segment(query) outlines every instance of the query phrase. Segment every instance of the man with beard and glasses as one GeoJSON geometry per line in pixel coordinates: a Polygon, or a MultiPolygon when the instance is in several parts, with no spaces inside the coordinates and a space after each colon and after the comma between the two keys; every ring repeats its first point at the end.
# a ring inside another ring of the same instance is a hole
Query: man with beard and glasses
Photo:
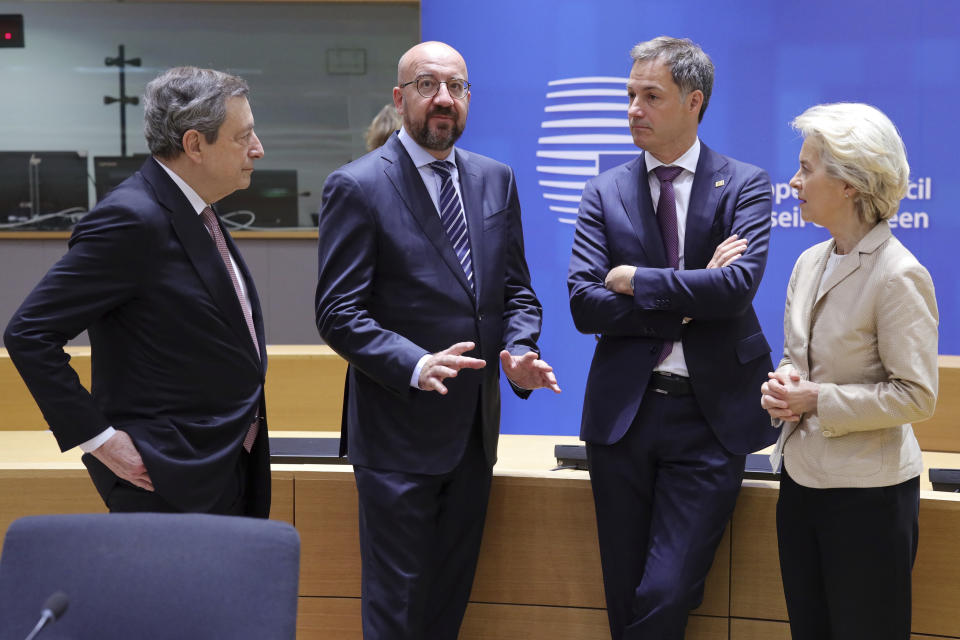
{"type": "Polygon", "coordinates": [[[542,386],[560,392],[551,368],[539,356],[536,343],[541,326],[541,307],[532,289],[524,253],[518,197],[512,169],[494,160],[453,147],[466,123],[470,94],[465,62],[457,51],[440,42],[425,42],[410,49],[399,61],[394,101],[404,127],[378,149],[332,173],[326,181],[319,223],[319,278],[316,295],[316,321],[321,337],[348,362],[340,453],[349,452],[358,490],[364,638],[399,640],[456,640],[467,603],[479,550],[499,432],[499,361],[515,393],[523,398],[542,386]]]}

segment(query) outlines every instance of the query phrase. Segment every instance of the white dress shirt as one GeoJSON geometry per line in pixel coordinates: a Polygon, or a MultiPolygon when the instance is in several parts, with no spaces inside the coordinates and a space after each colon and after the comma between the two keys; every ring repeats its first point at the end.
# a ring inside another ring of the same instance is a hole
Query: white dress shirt
{"type": "MultiPolygon", "coordinates": [[[[685,265],[684,252],[686,220],[697,165],[701,148],[699,137],[692,146],[674,162],[668,166],[679,166],[684,170],[672,181],[676,200],[677,228],[679,244],[679,269],[684,269],[685,265]]],[[[675,341],[670,354],[656,367],[655,371],[689,377],[681,341],[675,341]]],[[[649,153],[644,153],[645,160],[654,211],[656,210],[660,195],[660,182],[653,170],[664,164],[649,153]]]]}

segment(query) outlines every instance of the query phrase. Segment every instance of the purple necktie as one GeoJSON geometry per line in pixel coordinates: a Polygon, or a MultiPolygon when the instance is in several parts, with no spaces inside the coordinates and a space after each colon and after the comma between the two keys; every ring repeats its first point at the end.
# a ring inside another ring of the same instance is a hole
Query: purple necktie
{"type": "MultiPolygon", "coordinates": [[[[252,317],[252,311],[249,301],[240,285],[237,274],[231,262],[229,251],[214,211],[208,206],[201,213],[203,224],[214,241],[232,283],[241,307],[245,321],[259,358],[259,346],[252,317]]],[[[243,445],[246,450],[250,452],[259,429],[259,421],[257,417],[250,426],[245,437],[243,445]]]]}
{"type": "Polygon", "coordinates": [[[454,186],[448,161],[436,161],[428,164],[441,179],[441,187],[438,199],[441,223],[452,245],[461,266],[471,287],[474,288],[472,261],[465,217],[460,198],[454,186]]]}
{"type": "MultiPolygon", "coordinates": [[[[660,183],[660,194],[656,210],[656,215],[662,239],[668,266],[674,269],[679,269],[679,240],[675,193],[673,184],[673,180],[683,171],[682,167],[661,165],[653,169],[660,183]]],[[[658,366],[672,351],[672,342],[665,341],[657,362],[658,366]]]]}

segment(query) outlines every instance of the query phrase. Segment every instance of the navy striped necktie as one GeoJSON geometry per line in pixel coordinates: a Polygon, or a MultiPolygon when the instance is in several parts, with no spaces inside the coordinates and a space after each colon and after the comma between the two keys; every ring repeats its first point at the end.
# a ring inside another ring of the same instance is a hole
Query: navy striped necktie
{"type": "Polygon", "coordinates": [[[452,245],[461,266],[472,289],[474,289],[474,281],[471,255],[465,215],[460,197],[453,183],[449,161],[436,161],[428,164],[441,179],[441,186],[438,201],[441,223],[452,245]]]}

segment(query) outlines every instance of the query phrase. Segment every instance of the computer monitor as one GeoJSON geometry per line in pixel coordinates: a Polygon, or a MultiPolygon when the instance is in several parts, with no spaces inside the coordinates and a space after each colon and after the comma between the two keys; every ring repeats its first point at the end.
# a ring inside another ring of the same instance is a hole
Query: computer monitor
{"type": "MultiPolygon", "coordinates": [[[[0,224],[28,220],[36,216],[78,209],[87,210],[89,203],[87,156],[85,152],[69,151],[0,151],[0,224]]],[[[64,223],[56,226],[69,226],[69,220],[64,223]]]]}
{"type": "MultiPolygon", "coordinates": [[[[298,207],[297,170],[268,170],[254,169],[249,188],[237,191],[224,198],[216,205],[221,217],[236,211],[249,211],[256,215],[251,227],[297,227],[299,222],[298,207]]],[[[239,223],[247,222],[245,217],[237,216],[234,220],[239,223]]]]}
{"type": "Polygon", "coordinates": [[[96,194],[97,202],[101,201],[106,195],[122,182],[139,170],[149,156],[148,154],[135,154],[131,156],[98,156],[94,158],[94,179],[96,187],[96,194]]]}

